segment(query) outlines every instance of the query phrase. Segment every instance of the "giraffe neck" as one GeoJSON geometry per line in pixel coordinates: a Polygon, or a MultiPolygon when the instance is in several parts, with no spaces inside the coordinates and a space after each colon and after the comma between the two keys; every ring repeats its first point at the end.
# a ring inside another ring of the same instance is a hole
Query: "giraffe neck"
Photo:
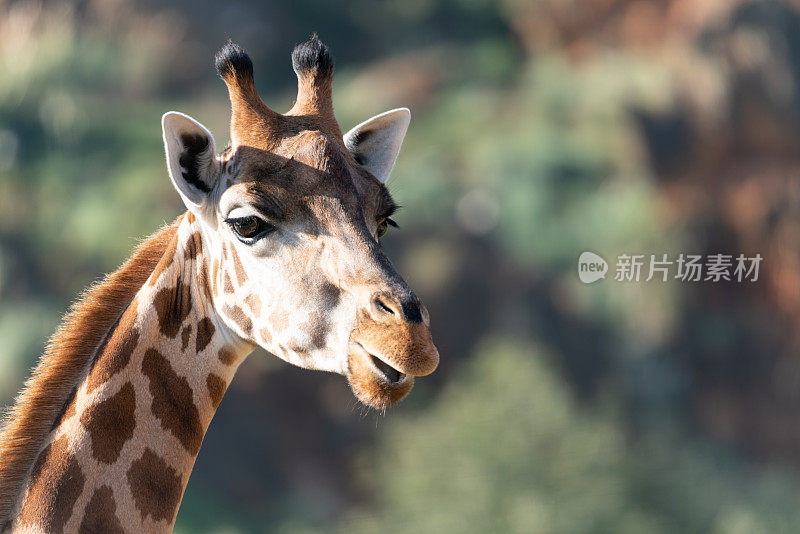
{"type": "Polygon", "coordinates": [[[224,325],[213,309],[201,234],[193,215],[186,213],[160,262],[102,341],[44,441],[24,483],[14,512],[12,528],[51,532],[86,530],[107,532],[155,532],[170,531],[206,430],[238,365],[252,348],[224,325]]]}

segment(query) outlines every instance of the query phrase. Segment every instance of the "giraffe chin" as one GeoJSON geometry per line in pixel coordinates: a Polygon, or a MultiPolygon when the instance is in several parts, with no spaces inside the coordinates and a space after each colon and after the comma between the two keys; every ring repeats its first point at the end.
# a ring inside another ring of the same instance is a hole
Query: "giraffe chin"
{"type": "Polygon", "coordinates": [[[414,377],[403,373],[387,364],[382,360],[366,351],[358,342],[351,343],[348,358],[348,370],[346,375],[351,388],[356,397],[364,404],[378,410],[382,410],[401,400],[411,391],[414,381],[414,377]]]}

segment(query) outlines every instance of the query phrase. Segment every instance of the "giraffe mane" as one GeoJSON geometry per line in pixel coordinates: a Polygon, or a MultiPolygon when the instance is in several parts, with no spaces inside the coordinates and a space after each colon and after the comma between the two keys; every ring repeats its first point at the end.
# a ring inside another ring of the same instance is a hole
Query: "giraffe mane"
{"type": "Polygon", "coordinates": [[[128,260],[118,269],[87,289],[71,307],[48,342],[44,352],[20,394],[16,397],[14,406],[7,410],[0,425],[0,528],[8,520],[22,483],[35,459],[37,453],[68,398],[87,368],[97,348],[107,333],[127,307],[158,264],[176,234],[181,217],[163,227],[143,241],[128,260]]]}

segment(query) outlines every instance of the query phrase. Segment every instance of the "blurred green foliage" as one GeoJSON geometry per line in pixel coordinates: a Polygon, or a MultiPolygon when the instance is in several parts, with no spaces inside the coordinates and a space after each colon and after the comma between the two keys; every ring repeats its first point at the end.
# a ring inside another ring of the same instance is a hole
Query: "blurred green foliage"
{"type": "MultiPolygon", "coordinates": [[[[319,470],[319,462],[287,467],[277,454],[264,472],[234,471],[236,450],[200,458],[180,512],[176,532],[720,532],[788,532],[800,530],[800,482],[795,474],[756,462],[737,448],[712,440],[691,425],[691,399],[677,349],[670,342],[685,311],[685,289],[672,284],[581,286],[574,273],[577,256],[586,249],[612,257],[632,250],[672,253],[693,242],[690,229],[663,216],[657,177],[634,112],[667,117],[679,104],[673,62],[624,47],[606,48],[591,61],[575,61],[566,48],[544,47],[532,55],[523,44],[524,2],[348,2],[342,10],[308,0],[292,6],[238,1],[216,18],[203,16],[220,8],[211,2],[177,3],[172,11],[121,2],[40,3],[0,1],[0,340],[0,398],[9,403],[68,303],[90,282],[119,264],[139,238],[180,213],[181,206],[166,177],[159,128],[159,115],[172,108],[188,112],[212,128],[220,149],[226,141],[227,100],[206,52],[223,41],[217,34],[244,35],[269,104],[291,102],[288,57],[289,45],[316,29],[340,58],[335,86],[337,113],[344,129],[392,106],[411,105],[414,119],[389,187],[404,209],[397,218],[404,230],[386,239],[395,261],[430,308],[444,361],[438,376],[420,381],[410,399],[382,419],[363,419],[345,402],[304,386],[326,412],[314,438],[335,448],[323,469],[343,471],[349,487],[289,488],[281,473],[319,470]],[[247,478],[240,492],[258,496],[247,502],[213,483],[212,468],[247,478]],[[263,488],[273,488],[274,502],[261,503],[263,488]]],[[[248,440],[245,426],[294,424],[294,420],[241,421],[228,436],[227,446],[248,440]]],[[[704,324],[714,346],[728,341],[726,317],[706,317],[704,324]]],[[[233,383],[234,406],[269,400],[233,383]]]]}
{"type": "Polygon", "coordinates": [[[397,418],[379,437],[377,450],[364,456],[358,466],[377,502],[350,512],[342,523],[341,532],[467,532],[662,533],[679,532],[792,532],[800,528],[800,513],[796,506],[800,488],[784,473],[769,472],[755,475],[742,472],[736,461],[703,444],[683,441],[665,428],[640,442],[629,443],[623,417],[613,400],[592,408],[582,407],[550,363],[552,356],[524,341],[490,337],[477,345],[475,354],[422,414],[397,418]]]}

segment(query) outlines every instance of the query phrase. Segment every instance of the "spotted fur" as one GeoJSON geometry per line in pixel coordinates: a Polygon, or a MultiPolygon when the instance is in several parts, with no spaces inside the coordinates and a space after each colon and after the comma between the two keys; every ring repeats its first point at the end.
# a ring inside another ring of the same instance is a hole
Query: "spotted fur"
{"type": "Polygon", "coordinates": [[[92,288],[73,306],[48,344],[45,352],[5,419],[0,440],[0,525],[7,521],[21,484],[28,471],[41,444],[100,342],[160,262],[173,239],[178,221],[158,232],[144,242],[120,269],[92,288]]]}

